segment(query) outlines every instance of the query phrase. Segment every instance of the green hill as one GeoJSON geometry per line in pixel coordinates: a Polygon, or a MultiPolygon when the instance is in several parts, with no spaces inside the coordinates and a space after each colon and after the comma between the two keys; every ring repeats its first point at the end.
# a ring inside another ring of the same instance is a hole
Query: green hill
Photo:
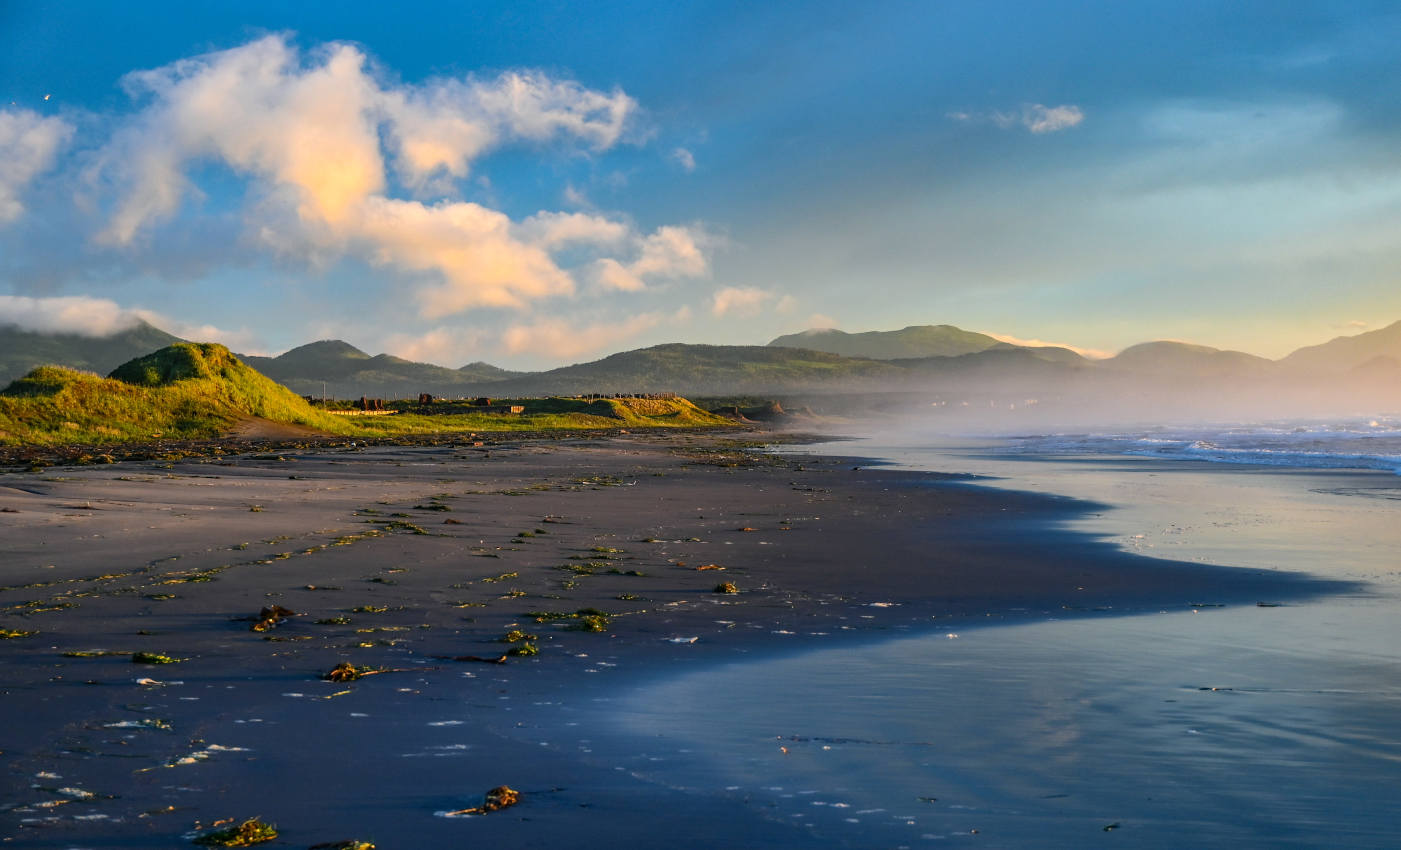
{"type": "Polygon", "coordinates": [[[908,326],[898,331],[874,331],[858,333],[849,333],[834,329],[811,329],[800,333],[781,336],[769,342],[767,346],[796,348],[826,352],[845,356],[884,360],[897,359],[956,356],[978,352],[1004,344],[989,335],[964,330],[950,325],[908,326]]]}
{"type": "Polygon", "coordinates": [[[616,354],[600,360],[504,380],[489,386],[491,394],[518,396],[591,393],[678,392],[684,395],[716,395],[757,394],[804,389],[852,389],[874,379],[898,378],[906,373],[901,367],[875,360],[850,358],[823,352],[769,346],[723,346],[668,344],[616,354]]]}
{"type": "Polygon", "coordinates": [[[143,322],[131,328],[106,337],[96,337],[73,334],[36,333],[11,326],[0,327],[0,387],[7,384],[38,366],[54,365],[106,374],[126,361],[183,340],[143,322]]]}
{"type": "Polygon", "coordinates": [[[476,363],[456,369],[411,361],[385,354],[372,356],[341,340],[323,340],[295,348],[277,357],[244,356],[245,363],[303,395],[318,397],[325,391],[328,396],[338,398],[354,398],[362,396],[403,398],[416,396],[421,393],[452,397],[470,394],[477,387],[520,374],[482,363],[476,363]]]}
{"type": "Polygon", "coordinates": [[[312,408],[300,397],[240,362],[226,347],[217,344],[178,343],[118,366],[109,378],[62,367],[38,367],[0,392],[0,443],[42,445],[77,443],[101,444],[159,439],[198,439],[218,437],[242,419],[257,417],[279,423],[302,425],[334,433],[348,433],[347,424],[312,408]]]}
{"type": "Polygon", "coordinates": [[[1264,378],[1276,373],[1276,363],[1264,358],[1242,352],[1222,350],[1206,346],[1173,341],[1155,341],[1132,346],[1100,364],[1105,368],[1152,376],[1172,376],[1186,379],[1197,378],[1264,378]]]}

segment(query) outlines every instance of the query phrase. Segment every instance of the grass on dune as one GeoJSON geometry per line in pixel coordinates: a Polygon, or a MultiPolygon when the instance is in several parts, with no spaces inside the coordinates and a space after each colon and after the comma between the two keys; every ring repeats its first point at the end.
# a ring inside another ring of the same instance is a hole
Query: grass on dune
{"type": "Polygon", "coordinates": [[[0,392],[0,443],[42,445],[73,443],[103,444],[160,439],[199,439],[220,436],[242,417],[254,416],[340,434],[356,433],[347,424],[312,408],[304,399],[241,363],[226,347],[215,344],[180,343],[122,365],[108,378],[60,367],[39,367],[0,392]]]}
{"type": "Polygon", "coordinates": [[[626,427],[702,427],[729,424],[684,399],[535,399],[518,402],[526,407],[523,414],[481,413],[464,404],[441,404],[417,413],[413,408],[393,416],[347,417],[330,415],[308,404],[305,399],[242,363],[225,346],[209,343],[179,343],[119,366],[108,378],[61,367],[41,366],[0,392],[0,445],[112,444],[163,439],[208,439],[225,435],[239,420],[252,416],[280,423],[301,425],[332,435],[376,437],[479,431],[569,430],[626,427]]]}

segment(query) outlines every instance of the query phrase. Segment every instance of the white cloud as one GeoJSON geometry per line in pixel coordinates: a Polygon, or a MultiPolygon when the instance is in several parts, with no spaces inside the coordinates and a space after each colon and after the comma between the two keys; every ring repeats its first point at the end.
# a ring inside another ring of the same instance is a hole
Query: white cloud
{"type": "Polygon", "coordinates": [[[60,148],[73,134],[73,126],[59,118],[42,116],[32,110],[0,110],[0,225],[17,220],[23,213],[24,208],[19,196],[35,177],[52,166],[60,148]]]}
{"type": "Polygon", "coordinates": [[[594,280],[601,288],[624,291],[639,291],[645,288],[647,278],[673,279],[687,277],[701,277],[709,272],[709,263],[704,246],[710,239],[709,235],[698,229],[679,226],[662,226],[647,237],[633,239],[636,259],[625,264],[611,258],[599,259],[594,266],[594,280]]]}
{"type": "Polygon", "coordinates": [[[517,72],[486,81],[474,78],[437,80],[420,87],[381,92],[381,105],[394,141],[399,169],[408,184],[421,187],[439,170],[459,179],[467,175],[471,161],[498,143],[510,138],[541,142],[560,136],[580,139],[599,151],[616,144],[637,104],[619,89],[607,94],[587,89],[575,82],[554,80],[539,72],[517,72]]]}
{"type": "Polygon", "coordinates": [[[1023,128],[1034,134],[1042,134],[1063,131],[1079,125],[1086,116],[1080,106],[1066,104],[1050,107],[1040,104],[1028,103],[1013,111],[994,111],[986,112],[952,111],[945,114],[946,118],[961,123],[971,123],[975,124],[989,122],[1003,129],[1023,128]]]}
{"type": "Polygon", "coordinates": [[[384,341],[384,350],[396,356],[413,361],[431,363],[455,368],[477,359],[483,344],[483,334],[480,330],[444,327],[439,326],[422,333],[409,334],[400,333],[391,335],[384,341]]]}
{"type": "Polygon", "coordinates": [[[685,172],[690,173],[694,171],[696,167],[696,162],[693,153],[689,150],[683,147],[677,147],[672,151],[671,158],[680,165],[685,172]]]}
{"type": "Polygon", "coordinates": [[[135,326],[141,318],[133,311],[123,309],[113,301],[85,296],[71,296],[40,298],[0,294],[0,325],[7,325],[41,333],[60,333],[94,337],[106,337],[135,326]]]}
{"type": "Polygon", "coordinates": [[[656,313],[647,313],[616,321],[582,324],[561,319],[545,319],[532,323],[513,326],[503,333],[502,341],[505,351],[510,354],[527,354],[541,357],[568,358],[597,353],[626,341],[660,324],[666,317],[656,313]]]}
{"type": "Polygon", "coordinates": [[[1022,107],[1021,122],[1031,133],[1038,134],[1056,132],[1075,127],[1083,121],[1084,113],[1080,107],[1073,105],[1062,105],[1050,107],[1039,104],[1032,104],[1022,107]]]}
{"type": "Polygon", "coordinates": [[[421,203],[378,197],[367,200],[359,209],[352,233],[370,247],[372,262],[414,271],[436,272],[441,280],[419,290],[421,314],[433,319],[479,305],[520,308],[528,300],[573,292],[573,279],[556,265],[545,248],[519,240],[514,234],[508,216],[473,203],[458,202],[427,206],[421,203]]]}
{"type": "Polygon", "coordinates": [[[191,324],[140,308],[124,308],[111,300],[85,296],[36,297],[0,295],[0,324],[40,333],[67,334],[99,338],[107,337],[132,328],[142,321],[184,339],[203,342],[218,342],[243,351],[257,343],[257,337],[246,329],[232,331],[205,324],[191,324]]]}
{"type": "Polygon", "coordinates": [[[746,317],[758,315],[766,302],[773,298],[773,294],[760,288],[748,287],[727,287],[719,290],[713,294],[711,312],[716,316],[736,315],[746,317]]]}
{"type": "Polygon", "coordinates": [[[701,246],[706,236],[697,230],[679,226],[664,226],[659,228],[642,241],[640,256],[631,265],[630,270],[640,277],[654,276],[663,277],[696,277],[708,273],[708,260],[701,246]]]}
{"type": "Polygon", "coordinates": [[[533,71],[506,73],[491,79],[439,79],[416,85],[388,85],[369,71],[367,57],[353,44],[330,44],[304,55],[283,36],[268,36],[243,46],[128,75],[124,84],[147,104],[101,153],[90,175],[95,186],[112,181],[122,192],[98,241],[113,246],[131,246],[156,223],[172,218],[186,198],[198,192],[186,173],[196,163],[211,160],[225,164],[250,181],[248,233],[277,253],[326,267],[345,255],[412,276],[421,314],[432,319],[480,306],[522,308],[531,301],[575,293],[574,272],[561,266],[555,252],[562,251],[608,289],[637,290],[650,278],[697,276],[708,271],[707,257],[692,228],[664,226],[644,237],[624,223],[601,216],[542,211],[518,223],[500,211],[454,198],[453,181],[467,178],[474,161],[493,148],[510,143],[566,143],[601,152],[621,142],[637,104],[622,91],[603,92],[533,71]],[[412,200],[394,197],[390,173],[417,196],[412,200]]]}
{"type": "Polygon", "coordinates": [[[131,311],[135,315],[153,326],[186,340],[197,342],[214,342],[222,344],[236,352],[247,354],[267,354],[266,347],[257,333],[245,327],[234,330],[221,328],[207,323],[191,323],[165,316],[157,312],[138,308],[131,311]]]}
{"type": "Polygon", "coordinates": [[[839,322],[832,317],[821,313],[814,313],[807,318],[807,327],[810,329],[837,329],[839,322]]]}
{"type": "Polygon", "coordinates": [[[518,229],[524,239],[543,248],[552,249],[572,244],[615,245],[627,239],[631,233],[629,225],[600,216],[581,213],[571,213],[543,211],[522,221],[518,229]]]}

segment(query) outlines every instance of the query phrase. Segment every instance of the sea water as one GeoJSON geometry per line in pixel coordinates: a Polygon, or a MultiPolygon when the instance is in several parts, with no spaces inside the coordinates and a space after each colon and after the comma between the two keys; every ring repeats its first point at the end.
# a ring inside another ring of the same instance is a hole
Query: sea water
{"type": "Polygon", "coordinates": [[[1067,847],[1116,842],[1138,847],[1216,846],[1394,847],[1401,826],[1401,564],[1401,482],[1394,473],[1394,425],[1339,428],[1282,423],[1253,428],[1206,426],[1151,433],[1129,429],[980,440],[893,435],[818,449],[880,458],[911,468],[972,473],[986,486],[1071,495],[1096,504],[1066,525],[1141,554],[1310,573],[1364,582],[1358,593],[1283,606],[1216,608],[975,628],[942,626],[922,636],[737,664],[661,679],[604,705],[592,728],[617,737],[609,751],[632,753],[624,767],[638,776],[697,794],[721,795],[795,825],[795,843],[858,847],[919,847],[954,842],[986,847],[1067,847]]]}

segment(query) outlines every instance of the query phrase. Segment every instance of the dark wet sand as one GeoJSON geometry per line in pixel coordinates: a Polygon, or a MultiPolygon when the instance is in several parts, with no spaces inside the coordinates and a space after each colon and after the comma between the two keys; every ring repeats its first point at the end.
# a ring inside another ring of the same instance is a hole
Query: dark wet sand
{"type": "Polygon", "coordinates": [[[24,847],[187,847],[187,832],[220,819],[259,816],[280,826],[282,847],[357,838],[382,847],[595,847],[625,841],[639,847],[802,846],[818,840],[747,806],[654,786],[616,770],[607,753],[564,751],[547,726],[520,727],[515,707],[597,694],[666,670],[978,621],[1280,600],[1342,589],[1294,575],[1141,558],[1053,526],[1085,503],[969,487],[932,475],[854,466],[851,458],[749,459],[714,436],[630,437],[427,447],[329,447],[258,454],[50,469],[0,476],[0,627],[38,634],[0,641],[3,790],[0,840],[24,847]],[[503,783],[525,792],[522,805],[484,817],[443,818],[434,813],[478,804],[484,791],[503,783]],[[539,656],[493,665],[440,658],[502,655],[500,636],[516,627],[538,636],[539,656]],[[602,633],[532,621],[525,612],[585,609],[614,614],[602,633]],[[317,678],[342,660],[392,671],[340,686],[317,678]],[[253,614],[274,603],[303,613],[264,633],[250,631],[253,614]],[[179,664],[147,666],[130,662],[136,650],[179,656],[179,664]],[[734,582],[740,594],[713,593],[721,581],[734,582]],[[121,655],[65,657],[98,649],[121,655]]]}

